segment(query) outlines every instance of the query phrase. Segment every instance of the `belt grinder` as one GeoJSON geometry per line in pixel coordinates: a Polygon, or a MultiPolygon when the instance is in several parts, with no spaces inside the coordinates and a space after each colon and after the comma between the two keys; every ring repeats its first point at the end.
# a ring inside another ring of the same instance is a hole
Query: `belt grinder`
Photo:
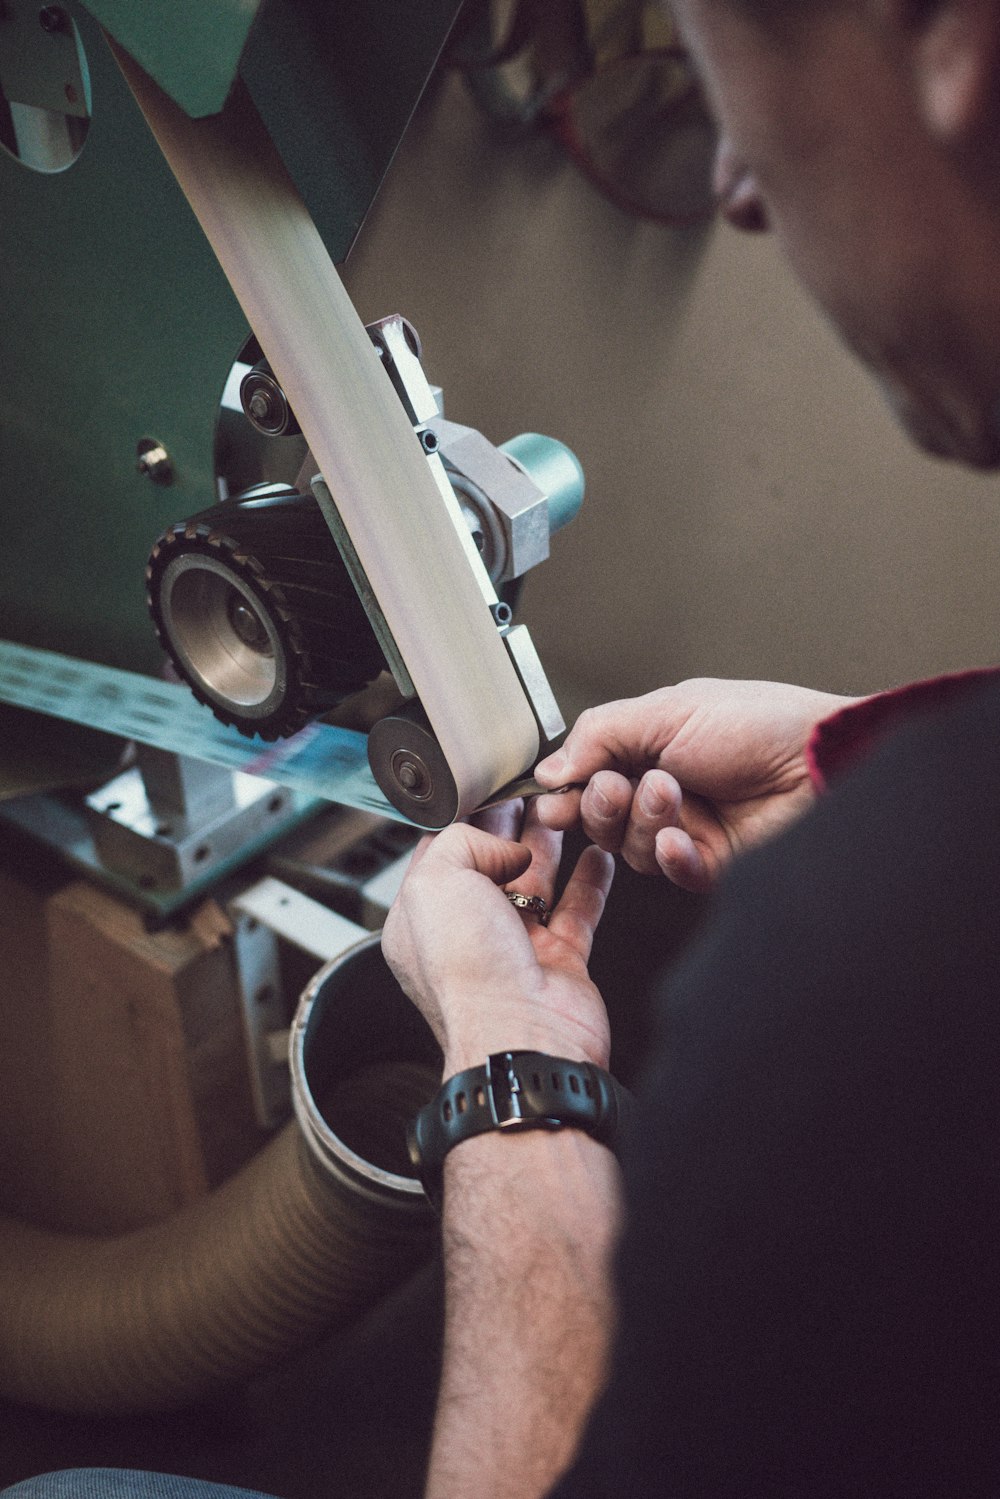
{"type": "MultiPolygon", "coordinates": [[[[564,726],[526,627],[512,622],[505,588],[547,554],[549,532],[575,512],[583,488],[578,464],[562,445],[527,436],[497,450],[479,434],[444,420],[439,396],[424,376],[415,333],[399,316],[363,329],[337,274],[331,255],[243,79],[237,75],[221,109],[195,116],[184,109],[132,59],[135,12],[107,0],[86,7],[124,41],[111,49],[253,330],[254,355],[243,381],[244,411],[260,432],[286,432],[298,425],[309,451],[295,482],[237,493],[163,529],[147,568],[148,601],[158,633],[181,675],[220,718],[248,734],[285,735],[355,691],[387,664],[406,705],[371,729],[368,752],[375,779],[394,806],[419,825],[437,828],[478,806],[524,774],[564,726]]],[[[151,479],[165,476],[169,455],[147,441],[139,465],[151,479]]]]}

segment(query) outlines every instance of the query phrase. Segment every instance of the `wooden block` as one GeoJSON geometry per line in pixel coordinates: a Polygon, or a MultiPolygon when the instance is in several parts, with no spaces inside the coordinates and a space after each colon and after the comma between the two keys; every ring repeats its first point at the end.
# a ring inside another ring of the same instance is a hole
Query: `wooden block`
{"type": "MultiPolygon", "coordinates": [[[[38,906],[23,896],[24,940],[35,950],[34,983],[22,973],[16,994],[27,1031],[19,1053],[32,1053],[24,1078],[6,1086],[0,1112],[22,1103],[21,1122],[3,1126],[18,1165],[9,1180],[6,1207],[53,1227],[115,1234],[163,1218],[225,1178],[257,1149],[262,1139],[253,1118],[227,917],[213,901],[205,901],[182,926],[148,932],[140,915],[98,887],[75,881],[38,906]],[[21,1203],[10,1201],[11,1189],[20,1186],[21,1203]],[[29,1147],[35,1156],[29,1171],[23,1161],[29,1147]]],[[[18,961],[8,935],[0,963],[13,974],[18,961]]]]}

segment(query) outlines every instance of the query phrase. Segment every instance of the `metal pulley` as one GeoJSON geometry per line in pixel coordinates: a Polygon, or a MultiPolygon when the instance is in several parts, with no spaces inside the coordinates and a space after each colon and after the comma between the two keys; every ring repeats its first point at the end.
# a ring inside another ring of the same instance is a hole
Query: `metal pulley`
{"type": "Polygon", "coordinates": [[[419,826],[435,829],[447,826],[459,815],[459,792],[451,769],[419,703],[413,702],[380,719],[368,733],[368,756],[373,775],[388,800],[419,826]]]}
{"type": "Polygon", "coordinates": [[[244,413],[253,426],[264,436],[274,437],[299,435],[301,430],[285,394],[266,360],[262,359],[255,364],[243,378],[240,385],[240,399],[244,413]]]}

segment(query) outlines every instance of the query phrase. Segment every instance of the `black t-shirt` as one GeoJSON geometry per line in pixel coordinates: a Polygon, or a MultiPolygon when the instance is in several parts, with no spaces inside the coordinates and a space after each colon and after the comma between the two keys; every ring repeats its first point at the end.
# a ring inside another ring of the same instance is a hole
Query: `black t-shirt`
{"type": "Polygon", "coordinates": [[[556,1491],[560,1499],[653,1495],[667,1499],[854,1499],[961,1499],[1000,1493],[1000,688],[993,686],[896,735],[782,838],[735,863],[697,947],[664,984],[657,1044],[641,1088],[639,1116],[625,1151],[629,1225],[618,1265],[621,1319],[611,1383],[592,1420],[578,1463],[556,1491]]]}

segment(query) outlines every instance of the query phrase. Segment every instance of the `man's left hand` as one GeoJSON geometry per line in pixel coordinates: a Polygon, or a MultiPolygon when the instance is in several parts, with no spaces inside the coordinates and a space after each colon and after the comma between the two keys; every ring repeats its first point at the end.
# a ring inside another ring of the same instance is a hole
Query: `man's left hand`
{"type": "Polygon", "coordinates": [[[482,817],[480,827],[460,823],[421,841],[384,928],[382,949],[400,984],[424,1015],[443,1049],[446,1076],[481,1063],[493,1052],[527,1048],[607,1066],[609,1050],[608,1020],[600,994],[588,976],[587,962],[613,874],[613,857],[592,846],[581,855],[558,902],[553,904],[562,836],[541,826],[532,808],[513,801],[482,817]],[[507,901],[504,887],[544,898],[552,911],[547,925],[507,901]]]}

